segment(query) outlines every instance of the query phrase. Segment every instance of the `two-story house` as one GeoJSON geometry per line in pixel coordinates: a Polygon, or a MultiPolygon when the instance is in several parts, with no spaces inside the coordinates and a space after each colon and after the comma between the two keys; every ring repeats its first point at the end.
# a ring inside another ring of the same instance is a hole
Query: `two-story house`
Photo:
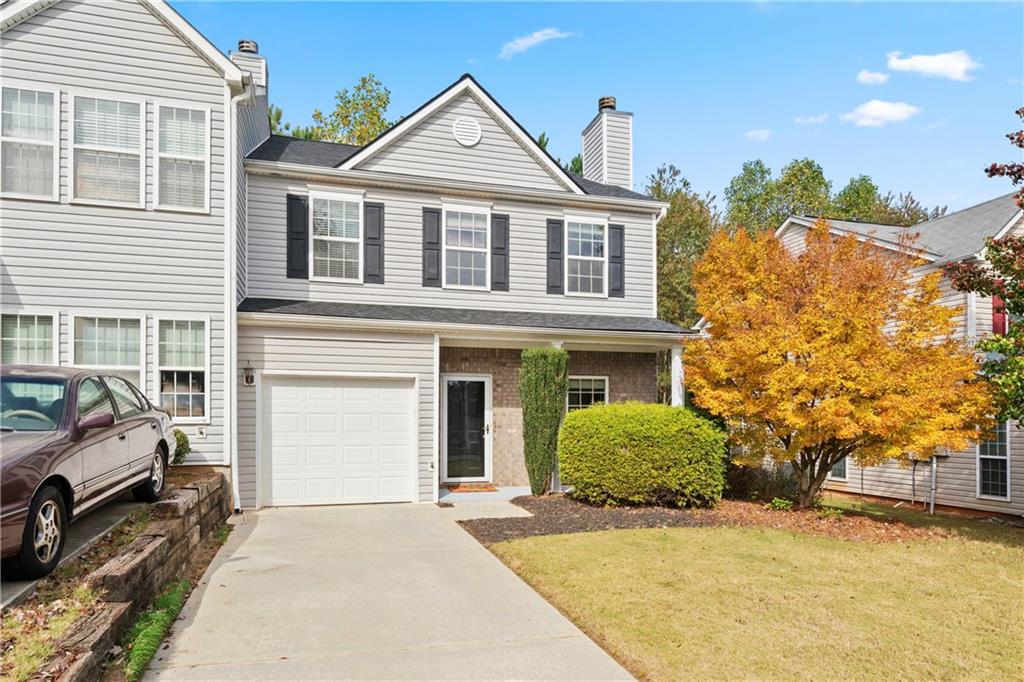
{"type": "Polygon", "coordinates": [[[442,484],[526,485],[518,381],[520,352],[527,346],[554,344],[570,351],[569,410],[602,401],[656,400],[656,352],[672,350],[673,401],[681,402],[680,329],[656,319],[656,229],[667,206],[632,190],[632,118],[607,97],[582,133],[583,177],[562,169],[482,86],[466,74],[363,148],[270,135],[267,113],[269,70],[254,41],[243,41],[228,59],[161,0],[16,0],[2,5],[3,56],[2,205],[3,361],[104,367],[131,378],[193,438],[190,462],[229,465],[238,506],[437,500],[442,484]]]}
{"type": "MultiPolygon", "coordinates": [[[[1019,515],[1024,514],[1024,433],[1015,422],[1001,423],[981,442],[966,450],[944,453],[926,462],[918,462],[905,467],[894,461],[883,465],[862,468],[845,459],[834,467],[826,484],[829,489],[850,493],[934,503],[940,505],[1019,515]]],[[[898,252],[900,236],[908,231],[919,235],[917,242],[924,264],[914,270],[910,277],[917,278],[941,270],[950,262],[985,262],[985,239],[1024,234],[1024,213],[1016,205],[1011,194],[908,228],[890,225],[834,220],[829,223],[836,234],[852,234],[898,252]]],[[[1004,333],[1009,322],[1004,311],[989,297],[956,291],[944,278],[941,304],[956,308],[957,335],[972,342],[991,333],[1004,333]]],[[[814,224],[814,218],[790,217],[775,233],[786,247],[797,251],[803,248],[807,229],[814,224]]]]}

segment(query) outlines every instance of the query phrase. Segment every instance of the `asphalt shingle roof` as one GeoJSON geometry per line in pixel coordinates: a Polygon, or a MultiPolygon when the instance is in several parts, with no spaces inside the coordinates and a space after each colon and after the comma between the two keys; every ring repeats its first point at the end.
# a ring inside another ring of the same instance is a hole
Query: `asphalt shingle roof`
{"type": "MultiPolygon", "coordinates": [[[[272,134],[265,142],[248,154],[247,159],[283,162],[326,168],[335,168],[362,148],[358,146],[337,143],[302,139],[272,134]]],[[[640,200],[653,200],[649,196],[620,187],[594,182],[572,173],[568,173],[588,195],[640,200]]]]}
{"type": "Polygon", "coordinates": [[[986,238],[995,236],[1020,210],[1016,205],[1011,193],[950,214],[909,227],[840,220],[829,220],[834,228],[862,235],[873,236],[888,242],[896,242],[903,233],[915,233],[919,235],[917,245],[931,253],[947,259],[959,259],[978,253],[983,249],[986,238]]]}
{"type": "Polygon", "coordinates": [[[532,312],[393,305],[362,304],[258,298],[243,299],[239,306],[240,312],[319,316],[358,319],[399,321],[425,323],[534,328],[548,330],[570,330],[639,333],[684,334],[692,332],[655,318],[532,312]]]}

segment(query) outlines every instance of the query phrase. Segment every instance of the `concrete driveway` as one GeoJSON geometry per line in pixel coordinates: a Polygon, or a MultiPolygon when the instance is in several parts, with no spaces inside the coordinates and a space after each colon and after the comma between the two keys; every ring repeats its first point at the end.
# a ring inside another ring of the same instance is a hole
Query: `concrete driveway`
{"type": "Polygon", "coordinates": [[[282,680],[339,679],[631,679],[619,665],[455,523],[457,515],[474,516],[472,508],[443,509],[433,505],[370,505],[366,506],[272,509],[249,515],[246,525],[238,526],[206,576],[205,584],[193,593],[166,649],[158,652],[146,679],[173,680],[277,679],[282,680]]]}

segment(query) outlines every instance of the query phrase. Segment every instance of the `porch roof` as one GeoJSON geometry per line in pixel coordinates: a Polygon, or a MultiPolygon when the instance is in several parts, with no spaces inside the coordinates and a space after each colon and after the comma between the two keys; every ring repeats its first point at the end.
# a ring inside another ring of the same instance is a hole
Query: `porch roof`
{"type": "Polygon", "coordinates": [[[306,301],[248,297],[239,304],[238,312],[300,316],[309,316],[446,325],[461,325],[491,327],[535,328],[539,330],[564,330],[645,334],[660,334],[695,335],[696,331],[683,329],[670,323],[649,317],[573,314],[415,306],[360,304],[340,302],[306,301]]]}

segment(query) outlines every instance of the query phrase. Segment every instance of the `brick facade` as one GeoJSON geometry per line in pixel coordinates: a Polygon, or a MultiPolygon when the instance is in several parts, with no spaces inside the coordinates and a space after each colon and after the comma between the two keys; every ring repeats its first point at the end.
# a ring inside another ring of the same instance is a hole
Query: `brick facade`
{"type": "MultiPolygon", "coordinates": [[[[440,370],[442,374],[482,374],[491,376],[492,390],[492,483],[501,486],[518,486],[529,485],[522,452],[522,416],[519,392],[520,349],[464,348],[441,347],[440,370]]],[[[614,402],[633,400],[652,402],[657,401],[656,357],[655,353],[635,353],[570,351],[569,366],[570,375],[608,376],[609,401],[614,402]]]]}

